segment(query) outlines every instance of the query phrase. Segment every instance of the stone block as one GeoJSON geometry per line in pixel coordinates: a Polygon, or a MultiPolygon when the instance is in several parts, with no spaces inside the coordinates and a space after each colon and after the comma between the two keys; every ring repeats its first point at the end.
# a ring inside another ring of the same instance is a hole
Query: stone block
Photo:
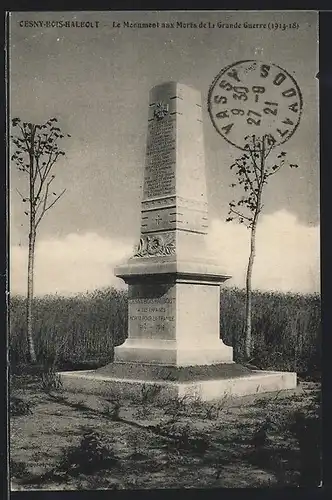
{"type": "Polygon", "coordinates": [[[156,376],[154,379],[117,377],[96,371],[79,371],[75,372],[59,372],[65,390],[88,393],[107,396],[107,394],[117,392],[123,397],[130,399],[140,397],[142,393],[142,388],[148,386],[157,386],[161,389],[155,402],[160,403],[182,397],[193,397],[203,401],[215,401],[222,400],[226,397],[238,397],[278,391],[295,389],[297,385],[296,373],[290,372],[255,371],[237,376],[232,376],[221,378],[213,378],[198,380],[194,376],[192,380],[179,381],[159,380],[156,376]]]}

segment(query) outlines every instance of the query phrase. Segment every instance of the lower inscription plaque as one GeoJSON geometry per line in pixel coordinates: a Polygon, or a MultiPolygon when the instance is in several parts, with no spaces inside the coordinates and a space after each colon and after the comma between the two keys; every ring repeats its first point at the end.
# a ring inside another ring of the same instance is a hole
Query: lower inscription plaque
{"type": "Polygon", "coordinates": [[[159,339],[170,340],[175,339],[175,291],[172,286],[162,285],[145,285],[144,289],[139,285],[132,285],[130,292],[128,307],[129,315],[129,334],[130,338],[156,338],[156,334],[159,339]]]}

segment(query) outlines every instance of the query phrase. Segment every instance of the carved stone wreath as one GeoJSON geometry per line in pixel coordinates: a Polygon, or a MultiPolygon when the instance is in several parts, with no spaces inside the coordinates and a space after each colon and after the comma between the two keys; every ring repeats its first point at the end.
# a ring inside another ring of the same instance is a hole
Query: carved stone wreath
{"type": "Polygon", "coordinates": [[[154,109],[154,116],[159,120],[163,119],[168,113],[169,109],[169,105],[162,102],[157,102],[154,109]]]}
{"type": "Polygon", "coordinates": [[[134,257],[164,256],[171,255],[175,253],[175,237],[173,233],[168,235],[144,236],[140,238],[139,244],[134,257]]]}

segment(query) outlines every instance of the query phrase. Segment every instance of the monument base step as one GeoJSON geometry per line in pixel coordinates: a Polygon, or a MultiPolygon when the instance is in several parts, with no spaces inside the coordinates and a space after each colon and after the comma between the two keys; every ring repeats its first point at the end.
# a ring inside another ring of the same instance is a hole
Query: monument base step
{"type": "Polygon", "coordinates": [[[233,348],[224,344],[219,340],[208,348],[201,347],[201,348],[190,349],[178,348],[175,341],[152,340],[147,339],[142,340],[132,339],[128,338],[121,346],[115,347],[114,354],[114,359],[116,363],[137,364],[151,364],[177,367],[184,366],[188,367],[193,366],[224,364],[228,363],[233,364],[233,348]]]}
{"type": "Polygon", "coordinates": [[[261,371],[250,370],[237,364],[211,367],[184,367],[169,371],[167,375],[166,371],[158,373],[157,367],[152,368],[155,372],[155,377],[149,377],[151,367],[137,366],[128,371],[128,365],[120,367],[118,362],[116,367],[109,365],[98,370],[59,372],[64,389],[71,392],[77,392],[107,396],[111,393],[119,393],[123,398],[141,397],[143,387],[153,386],[158,387],[155,400],[163,401],[185,396],[198,398],[203,401],[210,401],[223,399],[227,395],[237,397],[268,392],[273,392],[282,390],[295,389],[297,385],[296,373],[290,372],[261,371]],[[230,366],[234,372],[232,377],[230,366]],[[136,372],[137,378],[133,378],[136,372]]]}
{"type": "Polygon", "coordinates": [[[159,365],[151,363],[119,362],[115,361],[104,366],[96,370],[96,374],[99,374],[114,378],[150,381],[163,381],[190,382],[202,380],[206,380],[224,378],[232,378],[245,375],[249,375],[253,371],[242,365],[233,362],[229,363],[217,363],[209,365],[176,366],[172,364],[166,365],[159,365]]]}

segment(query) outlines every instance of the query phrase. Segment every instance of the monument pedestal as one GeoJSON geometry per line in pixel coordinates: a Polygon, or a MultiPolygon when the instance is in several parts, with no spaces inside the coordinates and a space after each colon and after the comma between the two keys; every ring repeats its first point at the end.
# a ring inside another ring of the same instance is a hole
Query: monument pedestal
{"type": "Polygon", "coordinates": [[[118,267],[115,273],[128,283],[128,338],[123,345],[115,348],[114,361],[180,366],[206,365],[233,362],[232,347],[226,346],[220,338],[220,315],[219,311],[220,295],[220,284],[229,277],[220,273],[219,267],[208,263],[166,261],[162,262],[157,258],[153,258],[147,263],[138,262],[133,259],[127,265],[118,267]]]}

